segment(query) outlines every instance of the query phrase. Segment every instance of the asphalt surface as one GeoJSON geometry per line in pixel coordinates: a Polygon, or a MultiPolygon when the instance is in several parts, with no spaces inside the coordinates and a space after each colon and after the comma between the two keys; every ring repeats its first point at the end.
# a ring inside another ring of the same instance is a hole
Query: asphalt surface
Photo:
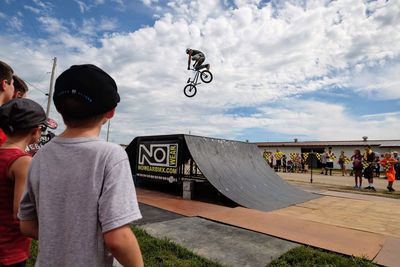
{"type": "Polygon", "coordinates": [[[295,243],[284,240],[267,235],[247,230],[218,223],[197,217],[184,217],[174,213],[153,207],[148,205],[140,204],[143,219],[136,222],[134,224],[145,230],[151,235],[158,238],[166,238],[186,248],[203,257],[220,262],[222,264],[232,266],[265,266],[276,258],[299,245],[295,243]]]}
{"type": "MultiPolygon", "coordinates": [[[[144,218],[134,223],[146,231],[150,234],[158,238],[166,238],[191,250],[195,253],[203,257],[220,262],[225,265],[234,266],[265,266],[289,250],[298,246],[298,244],[263,234],[223,224],[197,217],[187,217],[144,204],[139,205],[144,218]]],[[[347,187],[351,188],[354,181],[354,177],[337,175],[327,176],[313,173],[314,183],[309,183],[310,173],[303,174],[295,173],[277,173],[287,181],[301,187],[305,190],[310,192],[319,193],[325,192],[325,186],[339,187],[337,188],[347,187]]],[[[386,179],[379,178],[375,180],[375,187],[383,192],[387,182],[386,179]]],[[[371,197],[369,192],[363,192],[366,190],[358,190],[357,193],[362,194],[369,194],[365,197],[371,197]]]]}

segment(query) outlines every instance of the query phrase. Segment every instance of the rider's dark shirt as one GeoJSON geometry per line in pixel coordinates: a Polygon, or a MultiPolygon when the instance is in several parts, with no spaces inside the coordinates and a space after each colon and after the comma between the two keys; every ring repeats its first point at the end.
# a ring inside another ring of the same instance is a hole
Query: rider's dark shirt
{"type": "Polygon", "coordinates": [[[199,54],[201,54],[199,55],[204,57],[204,55],[201,51],[192,49],[190,50],[192,51],[191,56],[193,56],[199,54]]]}

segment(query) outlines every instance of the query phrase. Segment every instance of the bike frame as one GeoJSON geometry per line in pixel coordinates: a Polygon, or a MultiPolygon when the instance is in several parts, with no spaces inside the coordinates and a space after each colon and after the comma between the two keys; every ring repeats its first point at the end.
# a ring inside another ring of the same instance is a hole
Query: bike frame
{"type": "Polygon", "coordinates": [[[200,70],[192,69],[190,70],[195,71],[195,75],[192,81],[190,78],[189,78],[187,82],[187,83],[191,83],[193,85],[197,85],[202,83],[197,81],[199,80],[198,79],[200,74],[200,70]]]}

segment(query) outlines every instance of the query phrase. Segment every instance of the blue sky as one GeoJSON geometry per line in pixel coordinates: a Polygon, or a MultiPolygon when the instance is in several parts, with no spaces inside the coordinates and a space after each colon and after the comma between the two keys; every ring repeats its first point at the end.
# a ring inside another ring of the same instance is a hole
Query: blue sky
{"type": "MultiPolygon", "coordinates": [[[[318,0],[273,0],[269,1],[251,0],[86,0],[56,1],[34,0],[0,0],[2,8],[0,12],[0,59],[12,65],[17,74],[26,80],[30,86],[29,97],[45,106],[47,102],[44,92],[48,91],[53,57],[57,57],[56,75],[72,65],[88,63],[96,64],[111,74],[117,82],[122,99],[111,125],[110,141],[128,144],[135,136],[180,133],[185,133],[230,139],[256,141],[325,140],[360,140],[363,135],[373,139],[398,139],[400,130],[400,1],[388,0],[342,0],[338,1],[318,0]],[[187,59],[184,51],[188,46],[204,51],[214,76],[212,84],[199,84],[197,96],[186,98],[182,93],[187,79],[192,73],[186,70],[187,59]]],[[[52,106],[50,115],[60,121],[60,117],[52,106]]],[[[63,130],[62,122],[59,131],[63,130]]]]}

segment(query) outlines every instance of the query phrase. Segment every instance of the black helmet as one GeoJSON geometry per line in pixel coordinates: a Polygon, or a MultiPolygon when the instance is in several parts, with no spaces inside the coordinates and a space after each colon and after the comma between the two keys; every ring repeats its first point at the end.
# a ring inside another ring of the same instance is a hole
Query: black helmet
{"type": "Polygon", "coordinates": [[[189,53],[191,49],[189,48],[186,49],[186,54],[188,54],[189,53]]]}

